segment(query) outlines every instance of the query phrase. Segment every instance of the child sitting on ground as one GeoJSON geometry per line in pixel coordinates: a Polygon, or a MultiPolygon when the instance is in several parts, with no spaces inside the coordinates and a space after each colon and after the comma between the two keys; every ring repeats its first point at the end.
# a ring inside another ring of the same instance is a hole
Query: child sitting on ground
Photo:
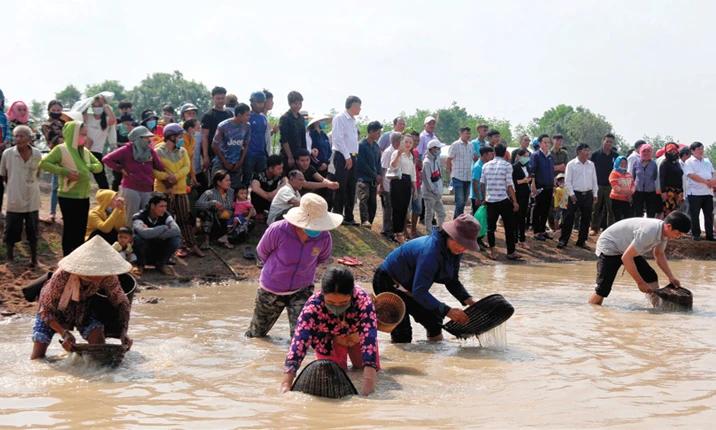
{"type": "Polygon", "coordinates": [[[254,219],[256,212],[248,196],[248,188],[242,184],[236,188],[236,197],[233,205],[234,211],[234,215],[233,219],[229,220],[227,226],[229,229],[228,237],[230,242],[237,243],[243,241],[253,229],[255,225],[254,219]]]}
{"type": "Polygon", "coordinates": [[[559,231],[561,222],[564,221],[567,212],[569,195],[568,191],[565,185],[565,175],[561,173],[556,176],[557,186],[554,191],[555,219],[555,231],[559,231]]]}
{"type": "Polygon", "coordinates": [[[136,255],[133,252],[132,244],[133,240],[133,234],[131,230],[127,227],[121,227],[118,232],[117,242],[113,243],[113,248],[120,253],[120,256],[131,263],[136,261],[137,259],[136,255]]]}

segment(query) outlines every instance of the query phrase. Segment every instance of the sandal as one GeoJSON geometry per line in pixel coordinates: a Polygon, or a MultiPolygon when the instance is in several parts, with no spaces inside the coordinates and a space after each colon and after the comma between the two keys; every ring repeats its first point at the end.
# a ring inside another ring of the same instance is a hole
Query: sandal
{"type": "Polygon", "coordinates": [[[184,248],[179,248],[175,254],[175,255],[180,258],[184,258],[188,256],[189,252],[184,248]]]}
{"type": "Polygon", "coordinates": [[[250,260],[254,260],[257,258],[256,257],[251,246],[246,246],[244,249],[243,256],[245,259],[250,260]]]}

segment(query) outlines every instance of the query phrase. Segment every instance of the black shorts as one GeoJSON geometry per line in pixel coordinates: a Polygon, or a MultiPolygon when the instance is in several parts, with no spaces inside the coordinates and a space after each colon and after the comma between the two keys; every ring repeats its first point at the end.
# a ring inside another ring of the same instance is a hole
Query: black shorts
{"type": "Polygon", "coordinates": [[[3,238],[4,243],[14,244],[22,240],[23,222],[25,226],[26,238],[28,242],[35,243],[38,241],[39,211],[28,212],[26,213],[10,212],[8,211],[6,215],[3,238]]]}
{"type": "Polygon", "coordinates": [[[435,313],[425,308],[416,301],[409,295],[397,289],[393,280],[387,272],[378,268],[374,274],[373,283],[373,290],[376,295],[385,292],[391,292],[396,294],[406,303],[406,313],[403,320],[391,333],[391,340],[395,343],[410,343],[412,340],[412,330],[410,322],[410,316],[425,328],[428,337],[435,337],[442,334],[442,323],[443,319],[435,313]]]}
{"type": "MultiPolygon", "coordinates": [[[[608,297],[611,291],[612,286],[622,264],[622,255],[612,256],[601,254],[597,263],[597,275],[595,293],[602,297],[608,297]]],[[[658,282],[658,276],[656,272],[642,256],[636,256],[634,260],[637,270],[646,283],[658,282]]]]}

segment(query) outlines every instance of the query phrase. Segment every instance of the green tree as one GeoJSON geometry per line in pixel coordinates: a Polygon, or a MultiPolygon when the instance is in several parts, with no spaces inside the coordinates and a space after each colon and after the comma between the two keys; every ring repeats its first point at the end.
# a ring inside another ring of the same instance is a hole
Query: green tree
{"type": "Polygon", "coordinates": [[[192,80],[186,80],[181,72],[175,70],[173,74],[165,73],[155,73],[142,80],[140,84],[127,93],[127,98],[133,102],[135,111],[138,115],[142,110],[151,109],[157,111],[167,104],[171,104],[177,109],[185,103],[193,103],[199,110],[200,115],[211,107],[210,91],[203,83],[192,80]]]}
{"type": "Polygon", "coordinates": [[[40,101],[33,99],[31,102],[29,109],[30,111],[30,118],[38,125],[44,121],[46,117],[46,104],[44,101],[40,101]]]}
{"type": "Polygon", "coordinates": [[[63,106],[63,108],[67,109],[71,108],[74,103],[81,99],[81,94],[79,90],[73,85],[69,84],[66,88],[59,92],[55,94],[55,99],[61,102],[63,106]]]}
{"type": "Polygon", "coordinates": [[[716,165],[716,142],[715,142],[710,145],[707,145],[705,151],[705,157],[706,157],[711,161],[713,165],[716,165]]]}
{"type": "Polygon", "coordinates": [[[110,103],[115,112],[118,112],[118,105],[120,101],[127,99],[128,95],[128,90],[116,80],[105,80],[104,82],[97,84],[89,84],[86,86],[85,93],[86,97],[92,97],[104,91],[108,91],[114,93],[114,97],[110,103]]]}
{"type": "MultiPolygon", "coordinates": [[[[605,134],[612,132],[612,126],[603,115],[597,114],[582,106],[576,108],[566,105],[558,105],[545,112],[542,117],[534,119],[526,128],[528,134],[534,137],[544,133],[551,136],[558,133],[564,135],[564,146],[570,151],[570,155],[574,157],[574,150],[578,144],[587,143],[593,152],[601,147],[601,143],[605,134]]],[[[615,144],[618,148],[622,144],[619,137],[615,135],[615,144]]]]}
{"type": "Polygon", "coordinates": [[[644,135],[641,139],[648,143],[653,147],[655,154],[658,149],[662,148],[669,142],[677,142],[672,136],[668,135],[662,137],[659,133],[653,137],[649,137],[648,135],[644,135]]]}

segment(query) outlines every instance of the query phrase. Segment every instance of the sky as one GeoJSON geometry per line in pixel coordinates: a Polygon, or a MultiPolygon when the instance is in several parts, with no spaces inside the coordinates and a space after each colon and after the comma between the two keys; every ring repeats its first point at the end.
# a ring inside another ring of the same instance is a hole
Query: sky
{"type": "Polygon", "coordinates": [[[683,142],[716,142],[716,131],[712,125],[716,90],[716,41],[712,20],[716,13],[716,1],[508,1],[421,0],[303,1],[133,1],[36,0],[3,4],[4,63],[0,70],[0,87],[9,101],[49,100],[70,82],[82,90],[89,84],[115,78],[129,90],[151,73],[181,71],[186,78],[203,82],[209,89],[219,84],[245,101],[251,92],[266,87],[275,94],[275,115],[287,109],[286,94],[295,89],[304,95],[304,109],[316,114],[342,108],[347,95],[358,95],[363,101],[363,117],[389,121],[401,112],[447,107],[454,101],[474,115],[509,119],[513,126],[525,124],[556,104],[582,105],[604,116],[629,143],[646,135],[670,135],[683,142]]]}

